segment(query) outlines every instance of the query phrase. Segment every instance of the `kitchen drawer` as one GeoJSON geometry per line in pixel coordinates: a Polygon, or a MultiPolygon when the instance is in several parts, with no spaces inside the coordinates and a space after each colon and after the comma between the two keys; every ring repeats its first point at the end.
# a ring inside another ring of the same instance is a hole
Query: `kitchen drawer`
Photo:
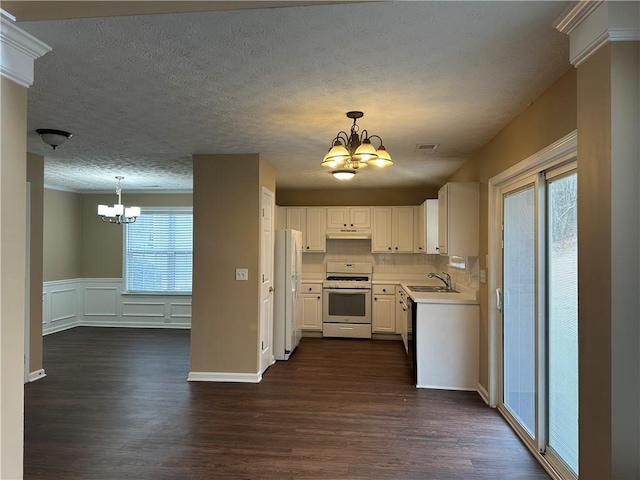
{"type": "Polygon", "coordinates": [[[349,324],[327,323],[323,323],[323,337],[339,337],[362,338],[371,338],[371,324],[349,324]]]}
{"type": "Polygon", "coordinates": [[[302,283],[301,286],[300,294],[321,294],[322,292],[322,284],[317,283],[319,284],[302,283]]]}
{"type": "Polygon", "coordinates": [[[380,285],[373,285],[372,287],[372,291],[373,295],[395,295],[396,291],[396,286],[391,284],[382,284],[380,285]]]}

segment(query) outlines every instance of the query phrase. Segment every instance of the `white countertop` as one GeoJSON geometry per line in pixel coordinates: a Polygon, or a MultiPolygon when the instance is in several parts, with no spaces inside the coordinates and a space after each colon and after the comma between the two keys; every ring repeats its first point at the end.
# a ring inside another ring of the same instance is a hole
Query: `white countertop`
{"type": "MultiPolygon", "coordinates": [[[[411,285],[431,285],[442,286],[442,281],[429,279],[423,274],[374,274],[372,278],[372,285],[389,284],[393,284],[400,285],[416,303],[455,304],[479,304],[478,291],[470,289],[462,285],[453,285],[459,293],[416,292],[412,292],[408,287],[411,285]]],[[[323,282],[324,278],[324,274],[307,274],[303,276],[302,283],[318,284],[323,282]]]]}
{"type": "Polygon", "coordinates": [[[436,292],[412,292],[409,286],[412,285],[436,285],[438,284],[423,282],[420,283],[408,281],[410,282],[401,282],[400,284],[407,293],[416,303],[445,304],[479,304],[478,293],[477,291],[462,286],[456,285],[455,288],[459,293],[450,293],[444,292],[440,293],[436,292]]]}

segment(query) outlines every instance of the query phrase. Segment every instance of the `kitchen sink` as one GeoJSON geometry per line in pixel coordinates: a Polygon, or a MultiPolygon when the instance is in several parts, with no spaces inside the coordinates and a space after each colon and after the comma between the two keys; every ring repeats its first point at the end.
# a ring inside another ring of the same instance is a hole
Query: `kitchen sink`
{"type": "Polygon", "coordinates": [[[423,285],[419,286],[411,286],[411,285],[407,287],[413,292],[422,293],[460,293],[457,291],[452,289],[450,290],[443,286],[427,286],[423,285]]]}

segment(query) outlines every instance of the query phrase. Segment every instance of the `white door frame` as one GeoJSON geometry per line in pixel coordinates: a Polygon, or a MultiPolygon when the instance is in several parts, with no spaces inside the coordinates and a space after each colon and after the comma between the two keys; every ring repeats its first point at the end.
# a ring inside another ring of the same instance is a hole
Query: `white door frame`
{"type": "Polygon", "coordinates": [[[24,330],[24,384],[30,382],[30,267],[31,213],[31,183],[26,181],[26,243],[25,266],[25,307],[24,330]]]}
{"type": "Polygon", "coordinates": [[[261,192],[261,199],[260,206],[261,210],[260,231],[260,252],[261,256],[260,265],[260,320],[258,352],[259,364],[259,369],[261,374],[265,372],[269,366],[275,363],[273,348],[273,291],[274,283],[273,279],[274,269],[274,249],[275,245],[274,232],[275,196],[273,192],[262,185],[261,192]],[[263,233],[265,228],[265,210],[267,207],[271,213],[268,218],[270,231],[270,243],[266,246],[263,233]],[[270,304],[265,311],[264,304],[265,300],[270,304]],[[265,198],[268,198],[268,205],[265,205],[265,198]],[[268,251],[270,255],[264,255],[268,251]]]}

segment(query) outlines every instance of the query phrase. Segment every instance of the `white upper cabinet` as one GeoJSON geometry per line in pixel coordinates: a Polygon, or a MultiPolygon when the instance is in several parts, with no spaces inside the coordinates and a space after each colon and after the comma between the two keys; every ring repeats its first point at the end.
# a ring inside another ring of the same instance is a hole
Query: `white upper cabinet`
{"type": "Polygon", "coordinates": [[[425,253],[430,254],[439,254],[438,239],[438,199],[429,199],[425,201],[425,214],[426,236],[426,248],[425,253]]]}
{"type": "Polygon", "coordinates": [[[372,253],[412,253],[414,250],[414,206],[401,206],[399,207],[372,207],[373,222],[372,235],[372,253]]]}
{"type": "Polygon", "coordinates": [[[286,207],[286,228],[291,229],[298,230],[302,232],[302,245],[304,250],[307,244],[306,236],[307,228],[307,224],[306,207],[286,207]]]}
{"type": "Polygon", "coordinates": [[[286,229],[287,227],[287,218],[286,207],[284,207],[276,206],[276,228],[279,229],[286,229]]]}
{"type": "Polygon", "coordinates": [[[286,228],[298,230],[302,232],[302,247],[303,252],[326,252],[326,209],[323,207],[286,207],[286,228]]]}
{"type": "Polygon", "coordinates": [[[392,236],[392,207],[373,207],[372,209],[373,223],[371,244],[373,253],[389,253],[393,251],[392,236]]]}
{"type": "Polygon", "coordinates": [[[438,250],[440,254],[450,256],[478,256],[479,248],[479,182],[452,182],[444,185],[438,192],[438,250]]]}
{"type": "Polygon", "coordinates": [[[427,235],[426,230],[426,201],[418,207],[414,207],[414,232],[415,236],[414,245],[414,253],[426,253],[426,239],[427,235]]]}
{"type": "Polygon", "coordinates": [[[346,228],[367,229],[371,229],[371,207],[327,207],[327,229],[342,229],[346,228]]]}
{"type": "Polygon", "coordinates": [[[304,249],[302,250],[309,252],[326,252],[326,209],[323,207],[308,207],[306,210],[307,223],[306,246],[303,242],[304,249]]]}

